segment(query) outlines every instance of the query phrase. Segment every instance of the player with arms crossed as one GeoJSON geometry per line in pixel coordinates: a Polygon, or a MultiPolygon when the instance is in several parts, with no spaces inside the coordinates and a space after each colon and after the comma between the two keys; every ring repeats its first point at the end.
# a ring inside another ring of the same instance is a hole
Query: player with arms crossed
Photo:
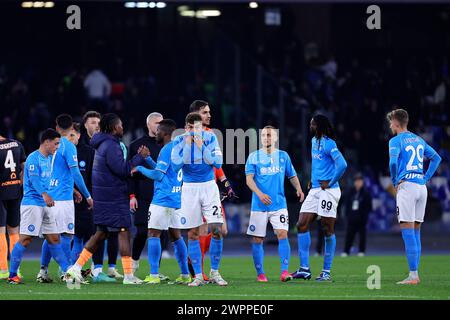
{"type": "MultiPolygon", "coordinates": [[[[54,199],[55,205],[48,210],[54,211],[55,216],[61,237],[60,241],[64,252],[69,262],[71,262],[71,243],[74,232],[75,226],[74,188],[74,184],[85,198],[89,207],[92,208],[93,201],[84,181],[78,166],[77,150],[76,147],[68,138],[73,129],[73,121],[71,116],[67,114],[61,114],[56,119],[56,129],[61,136],[59,147],[52,159],[52,174],[48,191],[49,195],[54,199]]],[[[37,282],[52,282],[48,279],[48,268],[51,258],[51,254],[48,246],[48,242],[44,241],[42,247],[41,264],[41,268],[37,276],[37,282]]]]}
{"type": "Polygon", "coordinates": [[[309,253],[311,242],[310,232],[309,231],[311,223],[320,215],[321,220],[321,224],[325,234],[325,243],[324,262],[322,271],[316,279],[318,281],[331,281],[331,268],[336,246],[336,239],[334,229],[336,218],[337,208],[341,193],[338,181],[342,176],[346,170],[347,164],[343,156],[337,147],[334,138],[334,131],[327,117],[319,114],[313,117],[310,123],[310,130],[313,135],[311,148],[312,160],[311,178],[312,186],[301,208],[299,218],[297,225],[298,235],[298,249],[300,260],[300,268],[292,274],[294,278],[311,279],[311,274],[309,262],[309,253]]]}
{"type": "Polygon", "coordinates": [[[7,259],[8,251],[8,247],[6,235],[6,230],[9,238],[9,253],[11,253],[14,246],[17,242],[19,238],[20,208],[20,203],[22,195],[21,188],[23,177],[23,168],[26,158],[25,152],[22,144],[18,141],[6,138],[0,135],[0,168],[0,279],[7,279],[9,275],[7,259]]]}
{"type": "Polygon", "coordinates": [[[397,192],[396,198],[397,204],[397,214],[405,246],[406,255],[410,271],[408,278],[396,283],[399,284],[414,285],[420,282],[418,271],[421,252],[420,227],[424,220],[425,210],[427,199],[427,189],[425,185],[431,178],[437,169],[441,160],[440,155],[420,137],[408,131],[407,127],[409,119],[408,112],[400,108],[387,113],[387,119],[390,124],[390,128],[395,137],[391,138],[389,142],[389,164],[391,179],[394,186],[397,192]],[[424,157],[430,159],[430,164],[428,169],[424,176],[424,157]]]}
{"type": "Polygon", "coordinates": [[[202,273],[201,256],[201,250],[199,240],[199,228],[203,223],[203,218],[205,218],[213,234],[210,248],[211,264],[210,281],[221,286],[226,286],[227,282],[223,279],[218,271],[222,254],[223,244],[222,230],[223,218],[219,190],[214,178],[214,167],[221,168],[223,161],[222,153],[215,135],[202,129],[202,117],[197,113],[189,113],[186,117],[186,133],[175,138],[172,154],[172,162],[176,165],[182,164],[183,180],[181,200],[181,208],[178,212],[178,216],[182,229],[189,229],[188,236],[188,246],[189,256],[196,276],[189,286],[200,286],[205,284],[202,273]]]}
{"type": "Polygon", "coordinates": [[[10,272],[8,280],[10,284],[21,284],[21,278],[17,273],[24,253],[29,245],[32,241],[32,237],[43,235],[48,242],[48,246],[52,257],[56,260],[63,272],[66,272],[69,266],[69,261],[64,253],[59,240],[59,231],[55,215],[58,214],[54,211],[49,209],[55,205],[55,201],[47,192],[51,176],[51,168],[52,156],[56,151],[60,142],[60,134],[52,129],[47,129],[41,136],[39,149],[30,154],[25,162],[24,185],[24,194],[20,208],[21,215],[19,240],[14,247],[11,256],[10,272]]]}
{"type": "Polygon", "coordinates": [[[257,273],[257,281],[262,282],[267,282],[268,280],[264,272],[263,263],[264,256],[263,241],[266,235],[267,223],[270,222],[278,239],[278,250],[280,258],[281,268],[281,273],[280,280],[284,282],[291,280],[292,277],[288,271],[290,256],[290,247],[288,237],[288,232],[289,224],[286,200],[284,193],[284,181],[286,176],[294,188],[301,202],[303,201],[304,195],[295,170],[287,153],[276,148],[277,137],[278,137],[276,129],[271,126],[265,126],[261,132],[261,139],[263,148],[250,154],[247,160],[245,172],[247,185],[253,192],[252,197],[251,214],[247,234],[253,236],[252,251],[254,263],[257,273]]]}
{"type": "Polygon", "coordinates": [[[181,275],[174,282],[178,284],[187,284],[191,282],[187,262],[187,248],[178,227],[182,225],[174,212],[181,207],[181,189],[182,177],[181,164],[175,166],[171,161],[171,155],[173,147],[173,143],[171,140],[172,134],[176,128],[176,123],[170,119],[165,119],[160,121],[156,131],[156,143],[164,145],[160,152],[156,164],[151,157],[147,157],[146,160],[151,169],[140,166],[133,169],[132,172],[139,172],[150,179],[154,180],[154,194],[149,208],[148,217],[148,256],[150,268],[150,275],[143,280],[149,284],[158,284],[162,282],[159,273],[159,267],[162,249],[160,238],[162,230],[168,230],[172,242],[173,242],[175,255],[181,271],[181,275]]]}

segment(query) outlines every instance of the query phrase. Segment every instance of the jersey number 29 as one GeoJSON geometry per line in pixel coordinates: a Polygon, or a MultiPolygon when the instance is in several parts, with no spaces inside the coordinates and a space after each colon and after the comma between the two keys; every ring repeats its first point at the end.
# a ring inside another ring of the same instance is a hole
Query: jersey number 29
{"type": "Polygon", "coordinates": [[[408,152],[412,152],[409,160],[407,164],[406,169],[407,171],[411,171],[419,169],[423,169],[423,157],[424,149],[423,145],[418,145],[415,149],[413,145],[409,145],[404,149],[408,152]],[[414,165],[415,160],[416,156],[418,161],[417,165],[414,165]]]}

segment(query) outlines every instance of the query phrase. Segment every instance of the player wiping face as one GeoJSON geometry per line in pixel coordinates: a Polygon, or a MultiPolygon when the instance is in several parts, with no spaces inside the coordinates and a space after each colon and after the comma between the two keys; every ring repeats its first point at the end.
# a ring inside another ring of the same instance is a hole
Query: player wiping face
{"type": "Polygon", "coordinates": [[[185,134],[175,137],[171,160],[175,165],[182,164],[183,180],[180,219],[183,229],[190,229],[188,249],[195,275],[195,279],[189,286],[198,286],[204,284],[202,272],[201,253],[199,238],[199,228],[203,223],[203,217],[211,227],[214,238],[211,243],[210,251],[211,257],[211,267],[210,280],[220,285],[227,285],[218,272],[221,258],[223,243],[221,232],[221,227],[223,223],[219,190],[215,181],[214,168],[222,168],[223,157],[216,136],[211,132],[202,129],[202,119],[198,112],[191,112],[186,117],[185,134]]]}
{"type": "Polygon", "coordinates": [[[420,137],[408,131],[407,126],[409,118],[408,113],[402,109],[395,109],[387,115],[391,131],[395,135],[389,142],[389,164],[391,179],[396,190],[397,214],[405,245],[405,249],[410,272],[408,277],[397,284],[417,284],[420,282],[418,270],[421,253],[420,227],[424,219],[427,196],[427,190],[425,185],[431,178],[437,169],[441,160],[441,158],[432,147],[431,147],[420,137]],[[424,175],[424,158],[430,159],[430,163],[427,171],[424,175]]]}

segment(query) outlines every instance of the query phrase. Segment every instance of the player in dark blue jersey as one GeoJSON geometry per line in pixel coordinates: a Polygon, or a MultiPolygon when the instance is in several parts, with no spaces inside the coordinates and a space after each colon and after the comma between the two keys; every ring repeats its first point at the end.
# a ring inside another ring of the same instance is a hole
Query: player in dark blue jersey
{"type": "Polygon", "coordinates": [[[396,198],[397,204],[397,214],[405,246],[406,255],[410,271],[409,276],[398,284],[416,285],[420,282],[418,271],[421,252],[420,227],[424,220],[425,210],[427,199],[427,189],[425,185],[431,178],[437,169],[441,160],[441,158],[434,149],[430,146],[420,137],[408,131],[407,126],[409,119],[407,111],[402,109],[397,109],[388,113],[387,118],[390,124],[390,129],[395,136],[389,141],[389,165],[392,182],[397,192],[396,198]],[[430,159],[430,165],[424,175],[424,158],[430,159]]]}

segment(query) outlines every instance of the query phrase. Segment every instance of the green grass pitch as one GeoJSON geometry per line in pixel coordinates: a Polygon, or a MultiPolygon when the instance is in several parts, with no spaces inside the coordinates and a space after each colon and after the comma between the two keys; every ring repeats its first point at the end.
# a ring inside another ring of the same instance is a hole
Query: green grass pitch
{"type": "MultiPolygon", "coordinates": [[[[366,300],[379,299],[385,300],[436,299],[450,299],[450,275],[448,268],[450,264],[450,256],[422,256],[420,268],[421,283],[416,286],[399,286],[395,282],[405,278],[407,274],[406,258],[401,256],[370,256],[362,258],[356,257],[335,258],[332,271],[333,283],[319,283],[313,280],[295,280],[285,283],[279,282],[279,261],[277,257],[265,257],[265,269],[269,283],[257,283],[253,263],[251,257],[224,257],[221,264],[221,274],[230,284],[226,287],[220,287],[212,284],[195,288],[179,285],[169,285],[165,283],[158,285],[125,286],[120,283],[82,285],[80,289],[69,290],[66,285],[57,280],[51,284],[39,284],[34,281],[39,268],[39,261],[24,261],[21,267],[25,285],[8,285],[5,280],[0,283],[0,296],[1,300],[14,299],[29,299],[33,300],[46,299],[81,300],[90,299],[151,300],[155,299],[178,300],[188,299],[199,300],[205,299],[230,300],[262,299],[266,300],[281,299],[307,300],[312,299],[362,299],[366,300]],[[367,268],[371,265],[378,265],[381,271],[381,289],[369,290],[367,286],[368,273],[367,268]]],[[[175,259],[162,260],[161,272],[173,278],[179,273],[175,259]]],[[[323,258],[311,257],[311,268],[314,278],[320,272],[323,258]]],[[[137,274],[142,280],[148,271],[148,263],[143,260],[137,274]]],[[[52,262],[50,272],[54,279],[57,279],[56,264],[52,262]]],[[[292,272],[298,263],[298,258],[293,258],[290,263],[292,272]]],[[[205,263],[209,267],[209,260],[205,263]]]]}

